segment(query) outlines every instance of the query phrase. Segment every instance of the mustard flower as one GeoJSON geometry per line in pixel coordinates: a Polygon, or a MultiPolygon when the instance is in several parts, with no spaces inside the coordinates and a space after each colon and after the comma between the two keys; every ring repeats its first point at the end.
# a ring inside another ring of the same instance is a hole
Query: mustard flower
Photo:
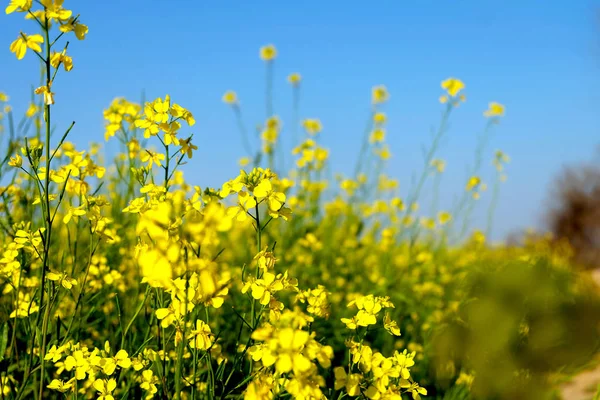
{"type": "Polygon", "coordinates": [[[51,65],[55,68],[57,68],[62,64],[64,68],[67,72],[72,70],[73,66],[73,62],[71,57],[67,55],[66,54],[66,50],[63,50],[63,51],[59,53],[57,52],[53,52],[51,56],[50,61],[51,65]]]}
{"type": "Polygon", "coordinates": [[[60,273],[51,271],[47,273],[47,278],[51,281],[53,281],[57,282],[66,289],[69,290],[75,285],[77,285],[77,280],[74,279],[69,277],[66,273],[67,272],[60,273]]]}
{"type": "Polygon", "coordinates": [[[297,87],[300,85],[301,79],[302,79],[300,74],[298,73],[293,73],[289,75],[287,79],[290,84],[295,87],[297,87]]]}
{"type": "Polygon", "coordinates": [[[370,143],[379,143],[384,141],[385,137],[385,129],[380,128],[376,128],[371,132],[370,139],[369,138],[370,143]]]}
{"type": "Polygon", "coordinates": [[[14,167],[19,168],[21,167],[23,162],[22,158],[19,154],[15,154],[17,155],[11,157],[8,163],[8,165],[14,167]]]}
{"type": "Polygon", "coordinates": [[[165,159],[165,155],[161,153],[157,153],[149,150],[145,150],[147,151],[141,154],[141,161],[145,163],[147,163],[147,167],[150,168],[154,164],[158,165],[156,166],[162,166],[161,162],[165,159]]]}
{"type": "Polygon", "coordinates": [[[311,135],[315,135],[321,131],[322,130],[322,126],[320,120],[316,119],[306,119],[302,121],[302,124],[307,133],[311,135]]]}
{"type": "Polygon", "coordinates": [[[495,102],[490,102],[488,108],[484,113],[484,116],[490,118],[495,117],[499,117],[503,116],[505,112],[505,108],[502,104],[495,102]]]}
{"type": "Polygon", "coordinates": [[[110,380],[97,379],[93,382],[93,386],[99,394],[98,400],[114,400],[112,393],[116,388],[117,384],[116,380],[111,378],[110,380]]]}
{"type": "Polygon", "coordinates": [[[384,85],[381,85],[373,87],[372,92],[372,103],[374,104],[378,104],[386,102],[389,98],[390,97],[389,93],[387,89],[384,85]]]}
{"type": "Polygon", "coordinates": [[[270,44],[269,44],[260,48],[260,58],[265,61],[269,62],[275,59],[277,55],[277,51],[274,45],[270,44]]]}
{"type": "Polygon", "coordinates": [[[64,9],[62,6],[64,0],[40,0],[45,9],[45,15],[47,19],[59,21],[68,21],[72,14],[71,10],[64,9]]]}
{"type": "Polygon", "coordinates": [[[233,105],[238,104],[238,98],[236,92],[232,91],[233,90],[229,90],[225,92],[225,93],[222,97],[222,101],[226,103],[227,104],[233,105]]]}
{"type": "Polygon", "coordinates": [[[79,22],[79,20],[75,20],[75,18],[71,17],[65,23],[63,20],[59,28],[61,32],[65,33],[73,31],[78,40],[84,40],[89,30],[87,26],[79,22]]]}
{"type": "Polygon", "coordinates": [[[444,225],[450,221],[452,220],[452,216],[450,212],[446,211],[440,211],[438,214],[438,223],[439,221],[440,225],[444,225]]]}
{"type": "Polygon", "coordinates": [[[66,382],[63,381],[58,379],[53,379],[47,386],[49,389],[58,391],[62,393],[64,393],[68,392],[72,390],[73,386],[74,379],[72,379],[66,382]]]}
{"type": "Polygon", "coordinates": [[[139,387],[147,392],[148,392],[148,396],[152,396],[157,393],[158,390],[156,386],[159,382],[158,378],[153,375],[153,371],[149,369],[142,371],[142,382],[139,387]]]}
{"type": "Polygon", "coordinates": [[[35,89],[34,93],[43,95],[44,103],[44,104],[49,105],[55,104],[54,103],[54,94],[55,93],[51,92],[51,87],[52,83],[51,80],[47,86],[42,86],[35,89]]]}
{"type": "Polygon", "coordinates": [[[447,92],[450,97],[456,97],[460,91],[464,89],[465,88],[465,84],[460,80],[455,78],[448,78],[441,83],[441,87],[447,92]]]}
{"type": "Polygon", "coordinates": [[[6,8],[5,11],[7,15],[12,13],[15,12],[26,12],[30,10],[32,6],[32,0],[11,0],[9,4],[6,8]]]}
{"type": "Polygon", "coordinates": [[[28,48],[38,53],[42,51],[40,45],[42,43],[44,43],[44,39],[41,35],[37,34],[31,35],[27,35],[23,33],[15,40],[11,43],[10,47],[10,51],[14,53],[19,60],[23,59],[26,53],[28,48]]]}
{"type": "Polygon", "coordinates": [[[203,321],[198,319],[196,322],[195,329],[193,329],[187,339],[190,340],[190,347],[194,349],[205,350],[209,349],[212,345],[213,341],[213,337],[210,326],[203,321]]]}

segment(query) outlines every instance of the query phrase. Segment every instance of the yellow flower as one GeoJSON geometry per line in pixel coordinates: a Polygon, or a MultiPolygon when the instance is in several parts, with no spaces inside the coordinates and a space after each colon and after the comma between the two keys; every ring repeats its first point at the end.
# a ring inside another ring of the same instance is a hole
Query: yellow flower
{"type": "Polygon", "coordinates": [[[71,390],[73,386],[73,380],[70,380],[66,382],[64,382],[61,380],[57,379],[53,379],[49,385],[47,385],[47,388],[58,391],[62,393],[65,393],[71,390]]]}
{"type": "Polygon", "coordinates": [[[10,51],[14,53],[19,60],[23,59],[25,55],[28,48],[32,50],[37,52],[41,52],[40,43],[44,43],[44,39],[41,35],[37,34],[31,35],[29,36],[23,33],[10,45],[10,51]]]}
{"type": "Polygon", "coordinates": [[[334,386],[334,390],[340,390],[341,388],[345,388],[349,396],[354,397],[360,395],[360,383],[362,376],[359,374],[352,374],[348,375],[343,367],[335,367],[334,370],[335,381],[334,386]]]}
{"type": "Polygon", "coordinates": [[[34,103],[30,103],[30,104],[25,114],[27,118],[30,118],[34,116],[39,110],[38,106],[34,103]]]}
{"type": "Polygon", "coordinates": [[[85,206],[81,206],[77,207],[70,207],[69,209],[63,218],[63,223],[66,224],[73,218],[71,217],[78,217],[82,216],[86,214],[86,210],[83,207],[85,206]]]}
{"type": "Polygon", "coordinates": [[[72,14],[71,10],[64,9],[62,6],[64,0],[40,0],[45,9],[46,18],[61,21],[69,20],[72,14]]]}
{"type": "Polygon", "coordinates": [[[85,35],[87,34],[89,30],[87,26],[81,23],[77,20],[76,22],[75,18],[71,17],[66,23],[61,24],[59,28],[61,32],[67,33],[73,31],[78,40],[82,40],[85,39],[85,35]]]}
{"type": "Polygon", "coordinates": [[[164,133],[164,144],[168,146],[169,144],[179,145],[179,140],[176,136],[177,132],[181,127],[181,123],[174,121],[170,123],[162,123],[158,126],[164,133]]]}
{"type": "Polygon", "coordinates": [[[282,207],[286,200],[286,197],[284,193],[274,191],[271,183],[268,179],[264,179],[254,188],[253,193],[258,200],[265,199],[267,200],[269,211],[271,215],[277,212],[282,207]]]}
{"type": "Polygon", "coordinates": [[[187,157],[191,159],[193,154],[193,150],[197,150],[199,148],[190,142],[192,138],[191,136],[187,139],[179,139],[179,144],[182,148],[180,150],[182,154],[186,154],[187,152],[187,157]]]}
{"type": "Polygon", "coordinates": [[[18,154],[14,155],[16,156],[11,157],[8,163],[8,165],[13,167],[20,168],[22,165],[22,161],[23,163],[22,157],[18,154]]]}
{"type": "Polygon", "coordinates": [[[310,135],[314,135],[318,133],[322,130],[322,126],[320,120],[316,119],[306,119],[302,121],[302,124],[304,128],[310,135]]]}
{"type": "Polygon", "coordinates": [[[229,91],[226,91],[222,98],[222,101],[226,103],[231,105],[239,103],[238,102],[237,93],[231,90],[227,90],[229,91]]]}
{"type": "Polygon", "coordinates": [[[196,323],[195,329],[192,330],[188,338],[190,341],[190,347],[194,349],[205,350],[209,349],[212,346],[213,340],[210,326],[203,321],[198,319],[196,323]]]}
{"type": "Polygon", "coordinates": [[[58,281],[60,285],[64,287],[65,289],[70,290],[75,284],[76,286],[78,282],[74,279],[69,277],[66,273],[59,273],[51,271],[47,273],[47,278],[52,281],[58,281]]]}
{"type": "Polygon", "coordinates": [[[377,124],[383,124],[387,121],[387,117],[385,113],[381,112],[378,112],[373,115],[373,121],[377,124]]]}
{"type": "Polygon", "coordinates": [[[385,137],[385,129],[379,128],[377,128],[372,131],[369,139],[370,143],[379,143],[384,141],[385,137]]]}
{"type": "Polygon", "coordinates": [[[488,109],[484,112],[484,116],[487,117],[498,117],[503,116],[505,112],[505,108],[502,104],[495,102],[490,102],[489,105],[488,109]]]}
{"type": "Polygon", "coordinates": [[[257,205],[255,198],[246,192],[242,191],[238,193],[238,200],[237,205],[232,207],[228,208],[227,213],[230,217],[240,222],[246,221],[248,218],[248,210],[252,209],[257,205]]]}
{"type": "Polygon", "coordinates": [[[287,79],[290,84],[295,87],[299,86],[299,85],[301,81],[301,75],[298,73],[293,73],[289,75],[287,79]]]}
{"type": "Polygon", "coordinates": [[[161,153],[157,153],[149,150],[146,150],[146,152],[142,153],[141,157],[141,161],[147,163],[147,167],[150,168],[154,164],[158,165],[156,166],[161,166],[161,161],[165,159],[165,155],[161,153]]]}
{"type": "Polygon", "coordinates": [[[481,184],[481,178],[477,176],[472,176],[468,181],[466,187],[466,191],[470,191],[472,190],[481,184]]]}
{"type": "Polygon", "coordinates": [[[5,11],[7,15],[12,13],[16,11],[19,12],[27,12],[32,6],[32,0],[11,0],[9,4],[6,8],[5,11]]]}
{"type": "Polygon", "coordinates": [[[446,211],[440,211],[438,214],[438,220],[441,226],[451,221],[452,217],[451,213],[450,213],[446,211]]]}
{"type": "Polygon", "coordinates": [[[386,102],[389,98],[390,97],[389,93],[384,85],[381,85],[373,87],[372,92],[372,103],[374,104],[378,104],[386,102]]]}
{"type": "Polygon", "coordinates": [[[108,380],[96,379],[93,384],[94,389],[98,390],[99,395],[98,400],[114,400],[112,393],[116,388],[117,385],[116,380],[112,378],[108,380]]]}
{"type": "Polygon", "coordinates": [[[49,105],[55,104],[54,103],[54,94],[55,93],[51,92],[51,88],[52,82],[50,82],[48,86],[42,86],[35,89],[34,93],[37,94],[43,94],[44,104],[49,105]]]}
{"type": "Polygon", "coordinates": [[[251,161],[252,160],[248,157],[242,157],[238,162],[241,167],[244,167],[248,165],[251,161]]]}
{"type": "Polygon", "coordinates": [[[384,315],[384,327],[391,335],[396,336],[401,336],[401,333],[396,321],[393,321],[390,316],[387,312],[384,315]]]}
{"type": "Polygon", "coordinates": [[[154,376],[152,370],[143,370],[142,373],[142,382],[139,387],[141,388],[149,393],[148,397],[152,397],[158,390],[156,385],[159,381],[157,377],[154,376]]]}
{"type": "Polygon", "coordinates": [[[461,90],[465,88],[465,84],[460,80],[455,78],[448,78],[441,83],[441,87],[452,97],[455,97],[461,90]]]}
{"type": "MultiPolygon", "coordinates": [[[[128,354],[125,350],[121,349],[116,353],[114,357],[108,357],[103,360],[104,364],[102,368],[103,372],[109,376],[115,372],[117,365],[123,369],[127,369],[131,367],[131,361],[128,354]]],[[[106,350],[111,350],[107,341],[105,345],[106,350]]]]}
{"type": "Polygon", "coordinates": [[[191,112],[177,104],[173,104],[173,105],[170,110],[171,115],[175,118],[180,118],[184,119],[189,126],[191,126],[195,125],[195,120],[191,112]]]}
{"type": "Polygon", "coordinates": [[[51,56],[50,61],[51,65],[55,68],[57,68],[62,64],[64,68],[67,72],[72,70],[73,66],[72,58],[71,57],[66,55],[66,50],[62,50],[64,51],[60,53],[54,52],[51,56]]]}
{"type": "Polygon", "coordinates": [[[275,59],[277,55],[277,51],[274,45],[270,44],[264,46],[260,48],[260,58],[264,60],[265,61],[271,61],[275,59]]]}

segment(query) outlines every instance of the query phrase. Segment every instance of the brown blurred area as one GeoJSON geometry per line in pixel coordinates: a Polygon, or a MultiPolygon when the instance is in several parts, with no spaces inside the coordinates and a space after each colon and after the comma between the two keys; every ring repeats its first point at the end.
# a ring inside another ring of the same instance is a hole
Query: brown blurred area
{"type": "Polygon", "coordinates": [[[596,160],[586,164],[565,167],[561,173],[554,179],[551,189],[550,207],[545,217],[548,230],[552,233],[554,241],[566,241],[570,244],[573,254],[573,259],[576,264],[587,269],[600,268],[600,148],[596,160]]]}

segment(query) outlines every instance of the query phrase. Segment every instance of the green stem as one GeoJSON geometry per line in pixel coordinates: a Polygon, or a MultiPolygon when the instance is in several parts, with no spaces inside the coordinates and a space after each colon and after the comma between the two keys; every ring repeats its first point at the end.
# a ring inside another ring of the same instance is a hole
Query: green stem
{"type": "MultiPolygon", "coordinates": [[[[44,244],[44,250],[43,265],[41,275],[41,282],[40,305],[44,302],[46,273],[49,267],[49,255],[51,242],[52,226],[50,211],[49,184],[50,182],[50,165],[51,161],[50,146],[51,122],[50,104],[45,104],[45,152],[46,172],[44,184],[45,206],[45,221],[46,228],[44,244]]],[[[46,350],[48,322],[50,314],[50,294],[47,295],[42,326],[42,333],[40,355],[40,377],[38,395],[39,400],[43,398],[46,350]]],[[[48,19],[46,19],[44,29],[45,33],[46,53],[45,65],[46,69],[46,85],[50,91],[51,81],[51,66],[50,61],[51,47],[49,35],[49,28],[48,19]]]]}

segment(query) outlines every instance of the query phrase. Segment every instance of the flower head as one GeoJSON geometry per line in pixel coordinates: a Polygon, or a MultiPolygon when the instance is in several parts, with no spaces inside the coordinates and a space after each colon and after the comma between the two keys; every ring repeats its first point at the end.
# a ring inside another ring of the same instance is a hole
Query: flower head
{"type": "Polygon", "coordinates": [[[14,53],[19,60],[23,59],[26,53],[28,48],[32,50],[37,52],[41,52],[40,43],[44,43],[44,39],[40,34],[28,35],[22,33],[16,40],[11,43],[10,47],[10,51],[14,53]]]}
{"type": "Polygon", "coordinates": [[[277,51],[274,45],[270,44],[264,46],[260,48],[260,58],[267,62],[271,61],[275,59],[277,55],[277,51]]]}

